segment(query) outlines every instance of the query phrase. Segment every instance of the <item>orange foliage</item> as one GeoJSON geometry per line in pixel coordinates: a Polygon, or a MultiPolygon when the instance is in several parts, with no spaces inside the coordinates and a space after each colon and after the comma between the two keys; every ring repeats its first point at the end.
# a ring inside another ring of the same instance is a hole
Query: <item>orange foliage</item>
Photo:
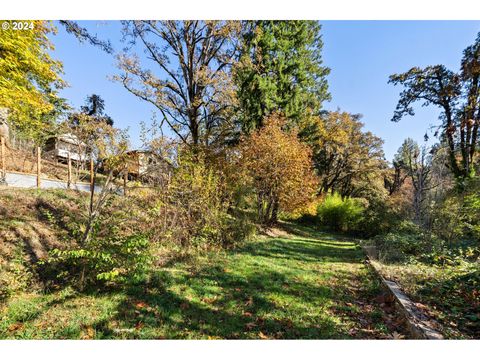
{"type": "Polygon", "coordinates": [[[240,147],[242,168],[247,174],[255,191],[257,198],[257,209],[259,218],[263,223],[276,222],[279,210],[290,212],[307,204],[314,196],[319,182],[314,175],[310,148],[299,141],[296,132],[285,132],[282,128],[286,121],[277,113],[267,118],[263,127],[242,140],[240,147]]]}

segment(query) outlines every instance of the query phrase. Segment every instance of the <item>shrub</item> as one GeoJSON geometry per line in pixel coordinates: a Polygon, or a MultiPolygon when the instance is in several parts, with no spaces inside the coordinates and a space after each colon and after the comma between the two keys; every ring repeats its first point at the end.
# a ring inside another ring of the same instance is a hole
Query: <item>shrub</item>
{"type": "Polygon", "coordinates": [[[19,249],[13,258],[3,259],[0,255],[0,302],[5,299],[16,293],[16,292],[23,291],[30,287],[33,279],[33,275],[29,268],[24,264],[23,255],[23,249],[19,249]]]}
{"type": "Polygon", "coordinates": [[[469,247],[453,249],[450,249],[446,247],[442,247],[432,252],[421,256],[420,260],[427,263],[442,266],[457,266],[473,262],[478,261],[480,254],[480,250],[477,248],[469,247]]]}
{"type": "Polygon", "coordinates": [[[227,185],[224,180],[207,161],[203,152],[192,153],[184,149],[177,160],[177,164],[170,182],[158,193],[151,211],[154,239],[160,243],[168,242],[173,243],[184,249],[191,247],[201,249],[218,246],[229,246],[242,240],[250,232],[247,218],[242,218],[242,214],[232,211],[232,193],[226,189],[227,185]]]}
{"type": "Polygon", "coordinates": [[[40,269],[39,273],[43,273],[43,277],[47,279],[54,278],[56,283],[67,283],[83,289],[85,286],[99,284],[119,284],[129,282],[136,282],[144,278],[152,260],[149,239],[144,233],[132,234],[126,234],[115,224],[109,223],[104,219],[100,219],[95,224],[91,238],[81,246],[77,245],[67,249],[55,249],[50,251],[48,259],[39,262],[40,269]],[[100,235],[100,227],[102,235],[100,235]]]}
{"type": "Polygon", "coordinates": [[[475,193],[469,195],[464,198],[463,210],[465,221],[466,232],[470,237],[480,243],[480,193],[475,193]]]}
{"type": "Polygon", "coordinates": [[[451,194],[433,210],[433,232],[445,241],[450,249],[472,245],[480,245],[480,196],[477,191],[475,193],[473,188],[472,193],[460,194],[451,194]]]}
{"type": "Polygon", "coordinates": [[[360,199],[350,198],[343,198],[337,193],[327,195],[322,203],[317,207],[317,214],[320,224],[326,226],[335,231],[341,231],[345,232],[358,230],[358,225],[362,219],[365,208],[365,206],[360,199]]]}
{"type": "Polygon", "coordinates": [[[281,219],[288,221],[295,221],[307,225],[318,225],[318,221],[317,210],[319,206],[323,201],[323,198],[319,197],[302,207],[291,212],[282,213],[281,219]]]}
{"type": "Polygon", "coordinates": [[[442,246],[438,238],[429,233],[424,232],[418,225],[410,221],[403,221],[398,224],[394,230],[386,234],[378,235],[373,238],[373,242],[377,249],[379,260],[386,262],[404,262],[412,258],[419,257],[428,252],[434,251],[442,246]]]}

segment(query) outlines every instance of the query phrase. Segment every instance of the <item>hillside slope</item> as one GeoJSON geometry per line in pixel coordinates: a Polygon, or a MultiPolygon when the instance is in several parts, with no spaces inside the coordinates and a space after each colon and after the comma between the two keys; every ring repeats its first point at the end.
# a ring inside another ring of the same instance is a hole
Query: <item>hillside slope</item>
{"type": "Polygon", "coordinates": [[[378,280],[364,263],[364,254],[355,244],[326,233],[316,233],[307,228],[289,226],[289,232],[278,231],[266,236],[260,236],[234,250],[208,252],[186,260],[167,263],[152,270],[151,281],[141,286],[107,291],[82,293],[66,288],[47,293],[35,285],[34,273],[29,267],[35,257],[42,257],[50,248],[64,244],[63,236],[67,236],[74,218],[80,216],[84,198],[72,192],[34,192],[18,191],[0,193],[0,203],[2,247],[1,251],[3,275],[15,275],[18,287],[13,286],[11,296],[4,300],[0,313],[0,338],[68,339],[89,338],[142,338],[146,339],[167,338],[237,338],[248,339],[265,338],[292,339],[357,338],[384,338],[401,337],[402,325],[393,311],[383,304],[378,280]]]}

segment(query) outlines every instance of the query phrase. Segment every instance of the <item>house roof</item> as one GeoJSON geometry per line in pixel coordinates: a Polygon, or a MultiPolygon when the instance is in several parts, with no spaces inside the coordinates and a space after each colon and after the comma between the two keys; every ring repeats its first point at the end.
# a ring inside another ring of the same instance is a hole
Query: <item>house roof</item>
{"type": "Polygon", "coordinates": [[[142,149],[133,149],[135,150],[131,150],[127,151],[127,154],[144,153],[145,154],[155,154],[151,151],[142,149]]]}
{"type": "Polygon", "coordinates": [[[56,138],[61,141],[76,145],[86,145],[86,144],[79,140],[77,136],[71,133],[67,133],[59,135],[56,138]]]}

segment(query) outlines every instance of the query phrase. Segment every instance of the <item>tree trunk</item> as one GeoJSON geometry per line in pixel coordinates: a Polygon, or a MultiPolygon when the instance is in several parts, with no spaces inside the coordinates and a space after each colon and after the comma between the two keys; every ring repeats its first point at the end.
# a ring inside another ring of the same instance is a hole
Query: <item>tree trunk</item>
{"type": "Polygon", "coordinates": [[[273,205],[272,214],[270,219],[270,223],[273,224],[277,223],[278,220],[279,204],[278,198],[275,198],[273,205]]]}

